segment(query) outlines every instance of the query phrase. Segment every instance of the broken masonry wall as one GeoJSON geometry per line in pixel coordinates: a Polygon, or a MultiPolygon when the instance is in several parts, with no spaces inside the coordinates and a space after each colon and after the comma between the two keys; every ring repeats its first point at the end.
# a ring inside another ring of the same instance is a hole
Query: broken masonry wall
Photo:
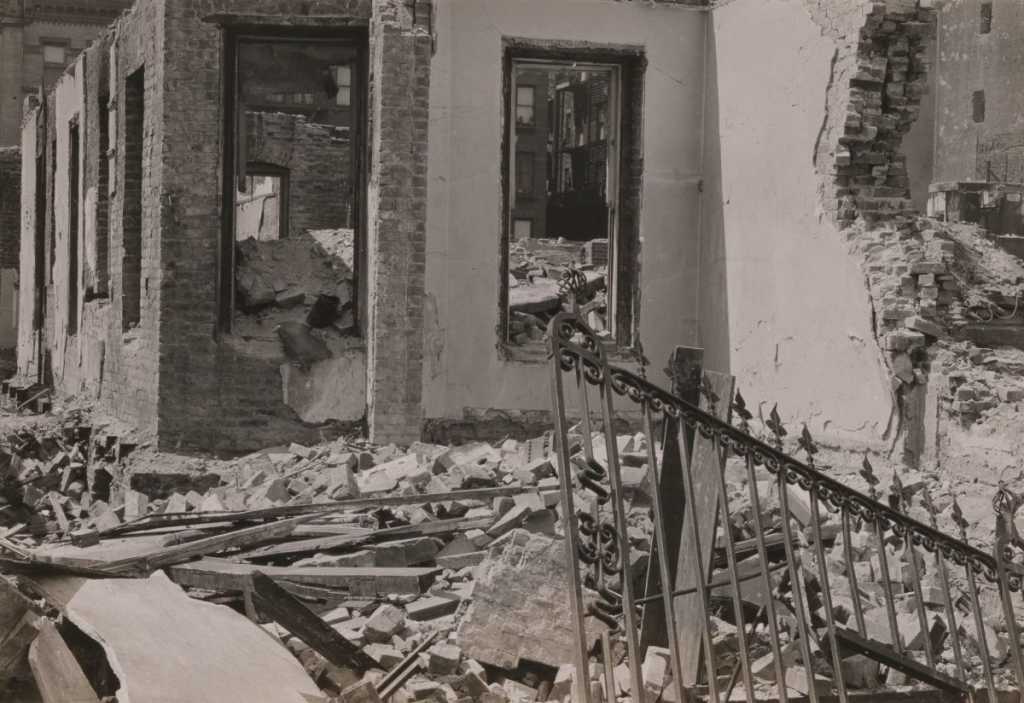
{"type": "Polygon", "coordinates": [[[812,8],[802,0],[738,1],[713,10],[709,74],[718,77],[709,87],[707,103],[706,180],[701,279],[701,337],[707,368],[729,370],[749,404],[777,403],[786,423],[806,422],[814,436],[845,445],[878,444],[887,431],[892,405],[885,369],[872,329],[872,310],[858,261],[849,256],[842,234],[821,207],[818,175],[813,168],[825,119],[835,105],[826,102],[834,67],[842,69],[842,55],[850,46],[843,36],[863,22],[866,3],[832,2],[812,8]],[[826,14],[839,29],[829,35],[815,22],[809,9],[826,14]]]}
{"type": "Polygon", "coordinates": [[[659,3],[625,3],[603,0],[581,3],[555,3],[544,0],[449,0],[437,4],[437,51],[433,58],[430,93],[429,176],[423,391],[424,410],[429,430],[442,437],[446,426],[468,431],[470,424],[496,434],[527,433],[550,422],[550,363],[543,354],[528,360],[507,359],[498,349],[502,208],[502,37],[517,37],[571,50],[574,44],[641,47],[647,62],[643,88],[642,192],[640,218],[639,315],[640,335],[653,379],[666,384],[662,370],[673,346],[697,344],[699,192],[701,177],[701,117],[707,13],[659,3]]]}
{"type": "Polygon", "coordinates": [[[1024,152],[1020,147],[1024,133],[1024,54],[1024,7],[1020,3],[1000,1],[992,2],[990,32],[981,33],[981,0],[949,0],[938,5],[938,72],[941,80],[936,92],[939,139],[937,144],[935,181],[988,180],[1015,183],[1024,183],[1024,152]],[[983,92],[983,115],[975,115],[975,92],[983,92]]]}
{"type": "Polygon", "coordinates": [[[157,293],[159,289],[159,259],[154,260],[159,234],[160,132],[154,114],[160,104],[159,82],[150,79],[159,72],[159,38],[163,5],[155,0],[140,0],[104,36],[77,58],[46,97],[46,128],[36,134],[36,111],[29,112],[23,125],[22,226],[21,274],[28,283],[19,289],[19,310],[26,323],[19,337],[19,375],[23,381],[52,380],[57,394],[100,398],[100,408],[132,423],[143,436],[154,433],[157,378],[157,293]],[[142,265],[141,324],[122,334],[123,246],[123,220],[125,185],[125,79],[141,67],[146,66],[144,137],[141,174],[130,175],[142,179],[142,265]],[[97,210],[99,179],[98,97],[108,86],[115,118],[112,123],[108,218],[101,223],[97,210]],[[44,265],[45,301],[39,300],[36,288],[36,149],[45,150],[44,265]],[[86,288],[93,285],[99,264],[95,244],[101,236],[108,242],[109,299],[87,299],[86,288]],[[70,134],[72,124],[78,125],[79,161],[71,164],[70,134]],[[77,227],[77,270],[71,271],[70,234],[73,221],[77,227]],[[109,51],[116,41],[116,67],[112,72],[101,53],[109,51]],[[77,333],[69,328],[72,301],[76,305],[77,333]],[[77,173],[77,199],[69,190],[73,168],[77,173]],[[37,306],[41,314],[41,327],[37,334],[33,323],[37,306]]]}
{"type": "Polygon", "coordinates": [[[328,125],[309,123],[304,116],[267,112],[251,112],[246,115],[249,126],[247,130],[248,142],[246,156],[250,162],[258,162],[288,169],[288,236],[300,235],[307,230],[336,228],[340,223],[349,221],[351,207],[339,194],[351,192],[350,175],[353,147],[348,136],[340,136],[341,129],[328,125]]]}
{"type": "Polygon", "coordinates": [[[17,298],[20,240],[21,196],[21,152],[19,147],[0,148],[0,377],[9,377],[15,370],[15,355],[17,343],[17,298]]]}
{"type": "MultiPolygon", "coordinates": [[[[314,2],[266,0],[183,0],[166,3],[165,62],[161,81],[167,97],[160,119],[165,131],[162,259],[165,272],[161,287],[161,340],[159,408],[159,442],[162,447],[232,451],[244,451],[287,441],[318,441],[323,431],[335,432],[361,421],[366,411],[366,341],[359,337],[338,344],[333,357],[305,372],[289,365],[272,324],[230,335],[217,334],[222,218],[224,106],[222,61],[223,27],[207,19],[212,15],[249,17],[268,25],[342,29],[367,27],[371,13],[371,0],[338,0],[314,2]],[[325,427],[320,422],[327,419],[340,420],[325,427]]],[[[305,304],[288,312],[292,320],[302,321],[308,308],[305,304]]],[[[330,165],[341,174],[344,165],[330,165]]],[[[295,167],[295,155],[285,159],[295,167]]]]}

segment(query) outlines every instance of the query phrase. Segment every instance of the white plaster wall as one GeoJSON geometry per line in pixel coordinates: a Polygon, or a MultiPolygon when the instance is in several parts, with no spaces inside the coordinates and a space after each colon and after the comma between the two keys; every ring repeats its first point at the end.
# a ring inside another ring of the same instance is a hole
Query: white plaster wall
{"type": "Polygon", "coordinates": [[[502,133],[502,36],[644,46],[648,62],[644,88],[644,173],[640,227],[642,241],[640,337],[651,363],[652,378],[663,382],[661,370],[673,346],[697,342],[697,293],[699,246],[699,199],[704,42],[707,13],[671,6],[598,0],[441,0],[437,7],[438,50],[432,63],[425,327],[424,408],[426,417],[460,417],[464,408],[550,409],[549,364],[504,361],[498,355],[500,237],[502,198],[500,178],[502,133]]]}
{"type": "Polygon", "coordinates": [[[709,82],[708,117],[708,188],[702,259],[701,334],[707,366],[730,369],[749,404],[778,401],[781,414],[790,421],[806,422],[817,436],[848,442],[880,438],[888,420],[891,404],[880,355],[872,334],[869,300],[862,273],[838,231],[818,210],[818,180],[811,161],[824,116],[826,90],[835,45],[810,19],[801,0],[736,0],[714,10],[709,70],[718,82],[709,82]]]}
{"type": "MultiPolygon", "coordinates": [[[[77,211],[70,213],[69,168],[78,168],[79,189],[83,181],[82,162],[81,157],[85,150],[85,126],[80,124],[79,139],[79,161],[73,165],[70,161],[70,122],[81,113],[84,102],[84,60],[80,57],[58,81],[55,88],[55,105],[56,145],[54,203],[55,237],[54,248],[52,299],[49,303],[47,324],[52,331],[50,337],[57,346],[53,351],[53,370],[55,383],[66,392],[77,392],[77,375],[81,362],[77,335],[68,337],[68,319],[69,285],[79,285],[79,272],[71,273],[68,252],[71,217],[78,220],[78,261],[82,261],[82,200],[80,192],[77,211]]],[[[81,325],[81,294],[77,298],[79,307],[78,316],[81,325]]]]}
{"type": "Polygon", "coordinates": [[[39,111],[37,107],[26,115],[22,125],[21,138],[22,167],[21,210],[21,228],[19,252],[19,266],[21,286],[18,301],[18,316],[24,323],[18,327],[17,373],[20,378],[33,379],[37,372],[36,364],[38,336],[33,328],[35,265],[34,235],[36,226],[35,209],[36,147],[36,119],[39,111]]]}

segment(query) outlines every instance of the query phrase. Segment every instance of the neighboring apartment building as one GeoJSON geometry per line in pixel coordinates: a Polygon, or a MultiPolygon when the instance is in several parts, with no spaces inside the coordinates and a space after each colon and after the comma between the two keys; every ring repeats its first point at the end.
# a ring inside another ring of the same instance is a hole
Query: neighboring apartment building
{"type": "Polygon", "coordinates": [[[0,0],[0,374],[6,377],[13,371],[17,333],[16,299],[18,275],[20,207],[20,158],[10,150],[20,144],[23,108],[26,98],[35,97],[51,88],[76,56],[124,10],[131,6],[131,0],[69,0],[56,2],[44,0],[0,0]]]}
{"type": "Polygon", "coordinates": [[[22,105],[26,97],[37,94],[40,88],[50,89],[64,70],[89,43],[124,10],[131,6],[131,0],[67,0],[63,1],[31,0],[0,0],[0,147],[17,145],[20,140],[22,105]]]}
{"type": "Polygon", "coordinates": [[[937,73],[940,78],[935,87],[937,140],[941,147],[936,150],[930,212],[954,221],[982,222],[991,232],[1024,235],[1024,4],[1004,0],[948,0],[938,5],[937,73]]]}

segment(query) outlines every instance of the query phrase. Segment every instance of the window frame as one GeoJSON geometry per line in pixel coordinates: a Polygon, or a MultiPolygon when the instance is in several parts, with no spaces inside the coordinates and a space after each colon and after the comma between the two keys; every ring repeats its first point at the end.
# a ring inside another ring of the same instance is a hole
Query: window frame
{"type": "Polygon", "coordinates": [[[222,26],[223,118],[223,133],[220,254],[218,263],[216,339],[231,335],[233,326],[235,286],[235,202],[239,161],[245,159],[245,148],[239,142],[240,127],[236,109],[239,102],[238,89],[238,47],[245,41],[267,42],[280,41],[299,43],[317,42],[343,44],[353,48],[356,57],[352,76],[351,107],[354,116],[350,128],[354,190],[352,207],[354,236],[353,269],[353,288],[357,303],[353,311],[354,327],[359,337],[365,338],[366,304],[367,298],[366,281],[367,195],[369,154],[368,125],[369,88],[370,80],[368,64],[369,34],[367,27],[320,27],[250,24],[226,24],[222,26]]]}
{"type": "Polygon", "coordinates": [[[517,129],[534,129],[536,126],[536,108],[537,92],[535,86],[531,85],[515,85],[515,111],[514,118],[517,129]],[[518,115],[519,108],[529,107],[531,116],[529,122],[519,122],[518,115]],[[520,90],[529,90],[532,96],[532,100],[530,104],[526,105],[520,102],[520,90]]]}
{"type": "Polygon", "coordinates": [[[499,297],[497,348],[503,360],[539,363],[546,361],[546,346],[541,343],[514,345],[509,342],[509,247],[514,234],[512,213],[515,193],[515,68],[525,64],[582,69],[615,69],[615,95],[609,96],[607,126],[618,125],[615,134],[608,128],[609,162],[614,159],[617,167],[608,169],[609,215],[609,275],[606,284],[609,306],[608,327],[614,334],[606,343],[609,353],[620,358],[637,358],[639,333],[640,277],[640,211],[643,152],[642,126],[644,83],[647,63],[644,48],[630,45],[603,45],[586,42],[564,42],[506,37],[503,41],[501,180],[502,198],[498,281],[499,297]]]}
{"type": "Polygon", "coordinates": [[[246,164],[245,177],[258,176],[279,178],[278,209],[279,224],[278,235],[278,240],[283,240],[289,238],[290,232],[289,222],[290,176],[290,170],[286,167],[262,161],[253,161],[246,164]]]}

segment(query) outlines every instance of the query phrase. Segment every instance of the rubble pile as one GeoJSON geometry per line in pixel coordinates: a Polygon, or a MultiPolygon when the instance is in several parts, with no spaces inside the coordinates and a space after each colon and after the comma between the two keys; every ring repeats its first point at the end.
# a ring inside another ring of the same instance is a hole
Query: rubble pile
{"type": "MultiPolygon", "coordinates": [[[[353,439],[268,449],[231,461],[193,460],[191,474],[176,474],[162,483],[130,473],[149,466],[136,455],[112,459],[97,452],[85,426],[71,422],[36,437],[27,431],[8,438],[6,478],[23,491],[17,517],[0,538],[0,595],[9,590],[32,624],[24,647],[42,632],[71,648],[80,660],[107,660],[109,668],[83,666],[90,684],[99,695],[118,695],[141,685],[115,634],[141,622],[160,621],[147,605],[156,600],[215,608],[237,642],[257,624],[281,644],[323,700],[571,701],[574,679],[575,628],[571,616],[560,493],[551,436],[496,444],[377,446],[353,439]]],[[[812,621],[824,622],[821,578],[827,569],[835,621],[853,628],[848,572],[855,571],[870,637],[886,643],[889,633],[881,586],[887,579],[898,598],[900,631],[909,654],[920,659],[931,645],[945,668],[952,667],[942,591],[923,551],[917,550],[931,632],[918,633],[905,543],[886,541],[888,575],[881,572],[875,533],[857,524],[852,536],[853,562],[847,562],[836,519],[823,510],[820,531],[812,528],[806,492],[792,485],[787,493],[812,621]],[[819,533],[829,553],[825,564],[816,563],[814,539],[819,533]]],[[[760,579],[745,580],[741,590],[748,624],[770,598],[778,608],[790,695],[829,685],[830,661],[817,642],[810,673],[799,658],[792,582],[782,538],[782,517],[775,479],[761,468],[757,476],[773,588],[765,593],[760,579]]],[[[604,619],[589,617],[587,634],[593,646],[588,682],[607,700],[671,700],[671,668],[665,647],[646,648],[643,695],[631,691],[624,637],[604,619]],[[601,638],[610,635],[614,692],[607,692],[601,638]]],[[[625,434],[617,437],[631,549],[625,574],[642,593],[654,540],[645,436],[625,434]]],[[[729,459],[725,474],[741,574],[760,569],[744,463],[729,459]]],[[[713,644],[719,677],[735,684],[740,649],[730,589],[722,585],[712,593],[713,644]]],[[[848,687],[864,690],[920,686],[873,660],[854,653],[842,659],[848,687]]],[[[956,524],[952,497],[935,497],[932,512],[922,508],[923,475],[905,473],[899,491],[912,516],[956,524]]],[[[759,699],[777,695],[767,629],[762,621],[747,638],[759,699]]],[[[984,590],[983,601],[992,614],[983,627],[997,672],[1007,664],[1006,634],[998,624],[998,597],[984,590]]],[[[30,673],[13,665],[0,675],[12,694],[41,684],[37,666],[30,673]]],[[[979,672],[976,627],[961,609],[957,620],[965,655],[979,672]]],[[[721,527],[714,557],[717,579],[727,570],[721,527]]],[[[864,493],[875,490],[871,478],[854,473],[843,480],[864,493]]],[[[170,632],[159,647],[187,649],[188,636],[170,632]]],[[[584,461],[579,430],[568,435],[574,464],[584,461]]],[[[961,603],[967,586],[951,573],[952,602],[961,603]]],[[[604,434],[592,436],[595,460],[605,463],[604,434]]],[[[575,485],[577,505],[587,505],[585,489],[575,485]]],[[[297,676],[283,661],[280,677],[297,676]]],[[[602,596],[586,589],[588,604],[602,596]]]]}
{"type": "Polygon", "coordinates": [[[575,242],[562,239],[527,239],[511,243],[509,266],[509,342],[519,345],[545,339],[548,321],[562,309],[566,294],[561,283],[569,271],[579,271],[585,279],[577,298],[581,314],[595,333],[604,336],[610,335],[607,325],[607,306],[606,283],[608,264],[608,239],[596,239],[585,242],[575,242]]]}

